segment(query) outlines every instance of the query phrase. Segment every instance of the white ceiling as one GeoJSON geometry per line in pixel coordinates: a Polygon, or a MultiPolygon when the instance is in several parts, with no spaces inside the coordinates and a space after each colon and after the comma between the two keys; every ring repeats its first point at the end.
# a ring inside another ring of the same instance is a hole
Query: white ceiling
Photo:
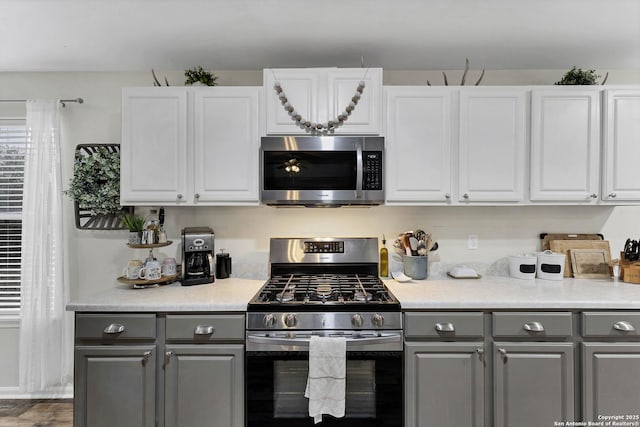
{"type": "Polygon", "coordinates": [[[219,0],[0,0],[0,71],[81,71],[180,70],[200,65],[212,70],[257,70],[268,67],[303,67],[322,66],[359,67],[362,55],[366,65],[399,70],[461,69],[467,56],[474,69],[567,69],[574,65],[582,68],[611,69],[640,69],[640,0],[219,0]]]}

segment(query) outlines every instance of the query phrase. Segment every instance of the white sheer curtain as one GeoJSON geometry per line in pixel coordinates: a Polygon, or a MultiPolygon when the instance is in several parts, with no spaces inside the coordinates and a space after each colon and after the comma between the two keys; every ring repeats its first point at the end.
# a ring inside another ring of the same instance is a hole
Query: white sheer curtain
{"type": "Polygon", "coordinates": [[[25,164],[23,205],[21,293],[20,358],[20,386],[24,392],[46,392],[71,383],[73,370],[72,315],[64,310],[69,297],[69,286],[64,276],[63,231],[63,195],[59,130],[59,103],[55,100],[28,100],[27,105],[27,126],[28,140],[25,164]]]}

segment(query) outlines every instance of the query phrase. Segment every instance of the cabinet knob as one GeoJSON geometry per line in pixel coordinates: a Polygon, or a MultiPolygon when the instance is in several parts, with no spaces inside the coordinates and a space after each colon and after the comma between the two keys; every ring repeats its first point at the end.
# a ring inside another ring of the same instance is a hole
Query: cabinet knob
{"type": "Polygon", "coordinates": [[[629,322],[625,321],[619,321],[614,324],[613,327],[615,329],[622,332],[632,332],[636,330],[634,326],[629,322]]]}
{"type": "Polygon", "coordinates": [[[618,195],[614,192],[610,193],[608,195],[609,198],[616,198],[617,196],[618,195]]]}
{"type": "Polygon", "coordinates": [[[174,352],[172,351],[167,351],[166,350],[164,359],[165,365],[169,363],[171,358],[174,354],[174,352]]]}
{"type": "Polygon", "coordinates": [[[448,193],[447,193],[444,195],[445,199],[449,200],[451,197],[452,196],[448,193]]]}
{"type": "Polygon", "coordinates": [[[215,331],[214,327],[209,325],[197,325],[194,331],[195,336],[196,335],[212,335],[215,331]]]}
{"type": "Polygon", "coordinates": [[[463,196],[464,199],[469,199],[469,195],[468,193],[464,193],[463,196]]]}
{"type": "Polygon", "coordinates": [[[106,334],[119,334],[125,331],[125,326],[120,324],[111,324],[102,331],[106,334]]]}
{"type": "Polygon", "coordinates": [[[196,193],[195,192],[194,197],[196,200],[200,198],[200,194],[199,193],[196,193]]]}
{"type": "Polygon", "coordinates": [[[180,193],[178,194],[177,195],[177,199],[181,200],[183,197],[184,196],[180,193]]]}
{"type": "Polygon", "coordinates": [[[439,332],[455,332],[455,328],[453,324],[448,322],[446,323],[436,323],[435,326],[435,330],[439,332]]]}
{"type": "Polygon", "coordinates": [[[592,199],[596,199],[597,198],[597,194],[595,193],[593,193],[588,196],[592,199]]]}
{"type": "Polygon", "coordinates": [[[536,322],[530,322],[523,325],[524,330],[530,332],[544,332],[544,327],[541,322],[534,321],[536,322]]]}

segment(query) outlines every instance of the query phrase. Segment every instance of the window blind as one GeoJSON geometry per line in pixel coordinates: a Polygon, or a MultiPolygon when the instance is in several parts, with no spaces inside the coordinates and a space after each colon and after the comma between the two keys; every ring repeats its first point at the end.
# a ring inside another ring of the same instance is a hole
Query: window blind
{"type": "Polygon", "coordinates": [[[26,147],[26,129],[24,120],[10,120],[0,119],[0,126],[0,312],[16,311],[20,306],[20,281],[22,218],[22,202],[24,175],[24,162],[26,147]]]}

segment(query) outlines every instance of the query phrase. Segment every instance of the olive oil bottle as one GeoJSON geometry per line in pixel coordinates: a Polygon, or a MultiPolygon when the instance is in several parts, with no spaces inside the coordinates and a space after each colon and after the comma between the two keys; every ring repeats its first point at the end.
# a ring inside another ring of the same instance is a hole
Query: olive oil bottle
{"type": "Polygon", "coordinates": [[[379,257],[380,273],[380,277],[389,277],[388,249],[386,247],[386,240],[383,234],[382,246],[380,249],[379,257]]]}

